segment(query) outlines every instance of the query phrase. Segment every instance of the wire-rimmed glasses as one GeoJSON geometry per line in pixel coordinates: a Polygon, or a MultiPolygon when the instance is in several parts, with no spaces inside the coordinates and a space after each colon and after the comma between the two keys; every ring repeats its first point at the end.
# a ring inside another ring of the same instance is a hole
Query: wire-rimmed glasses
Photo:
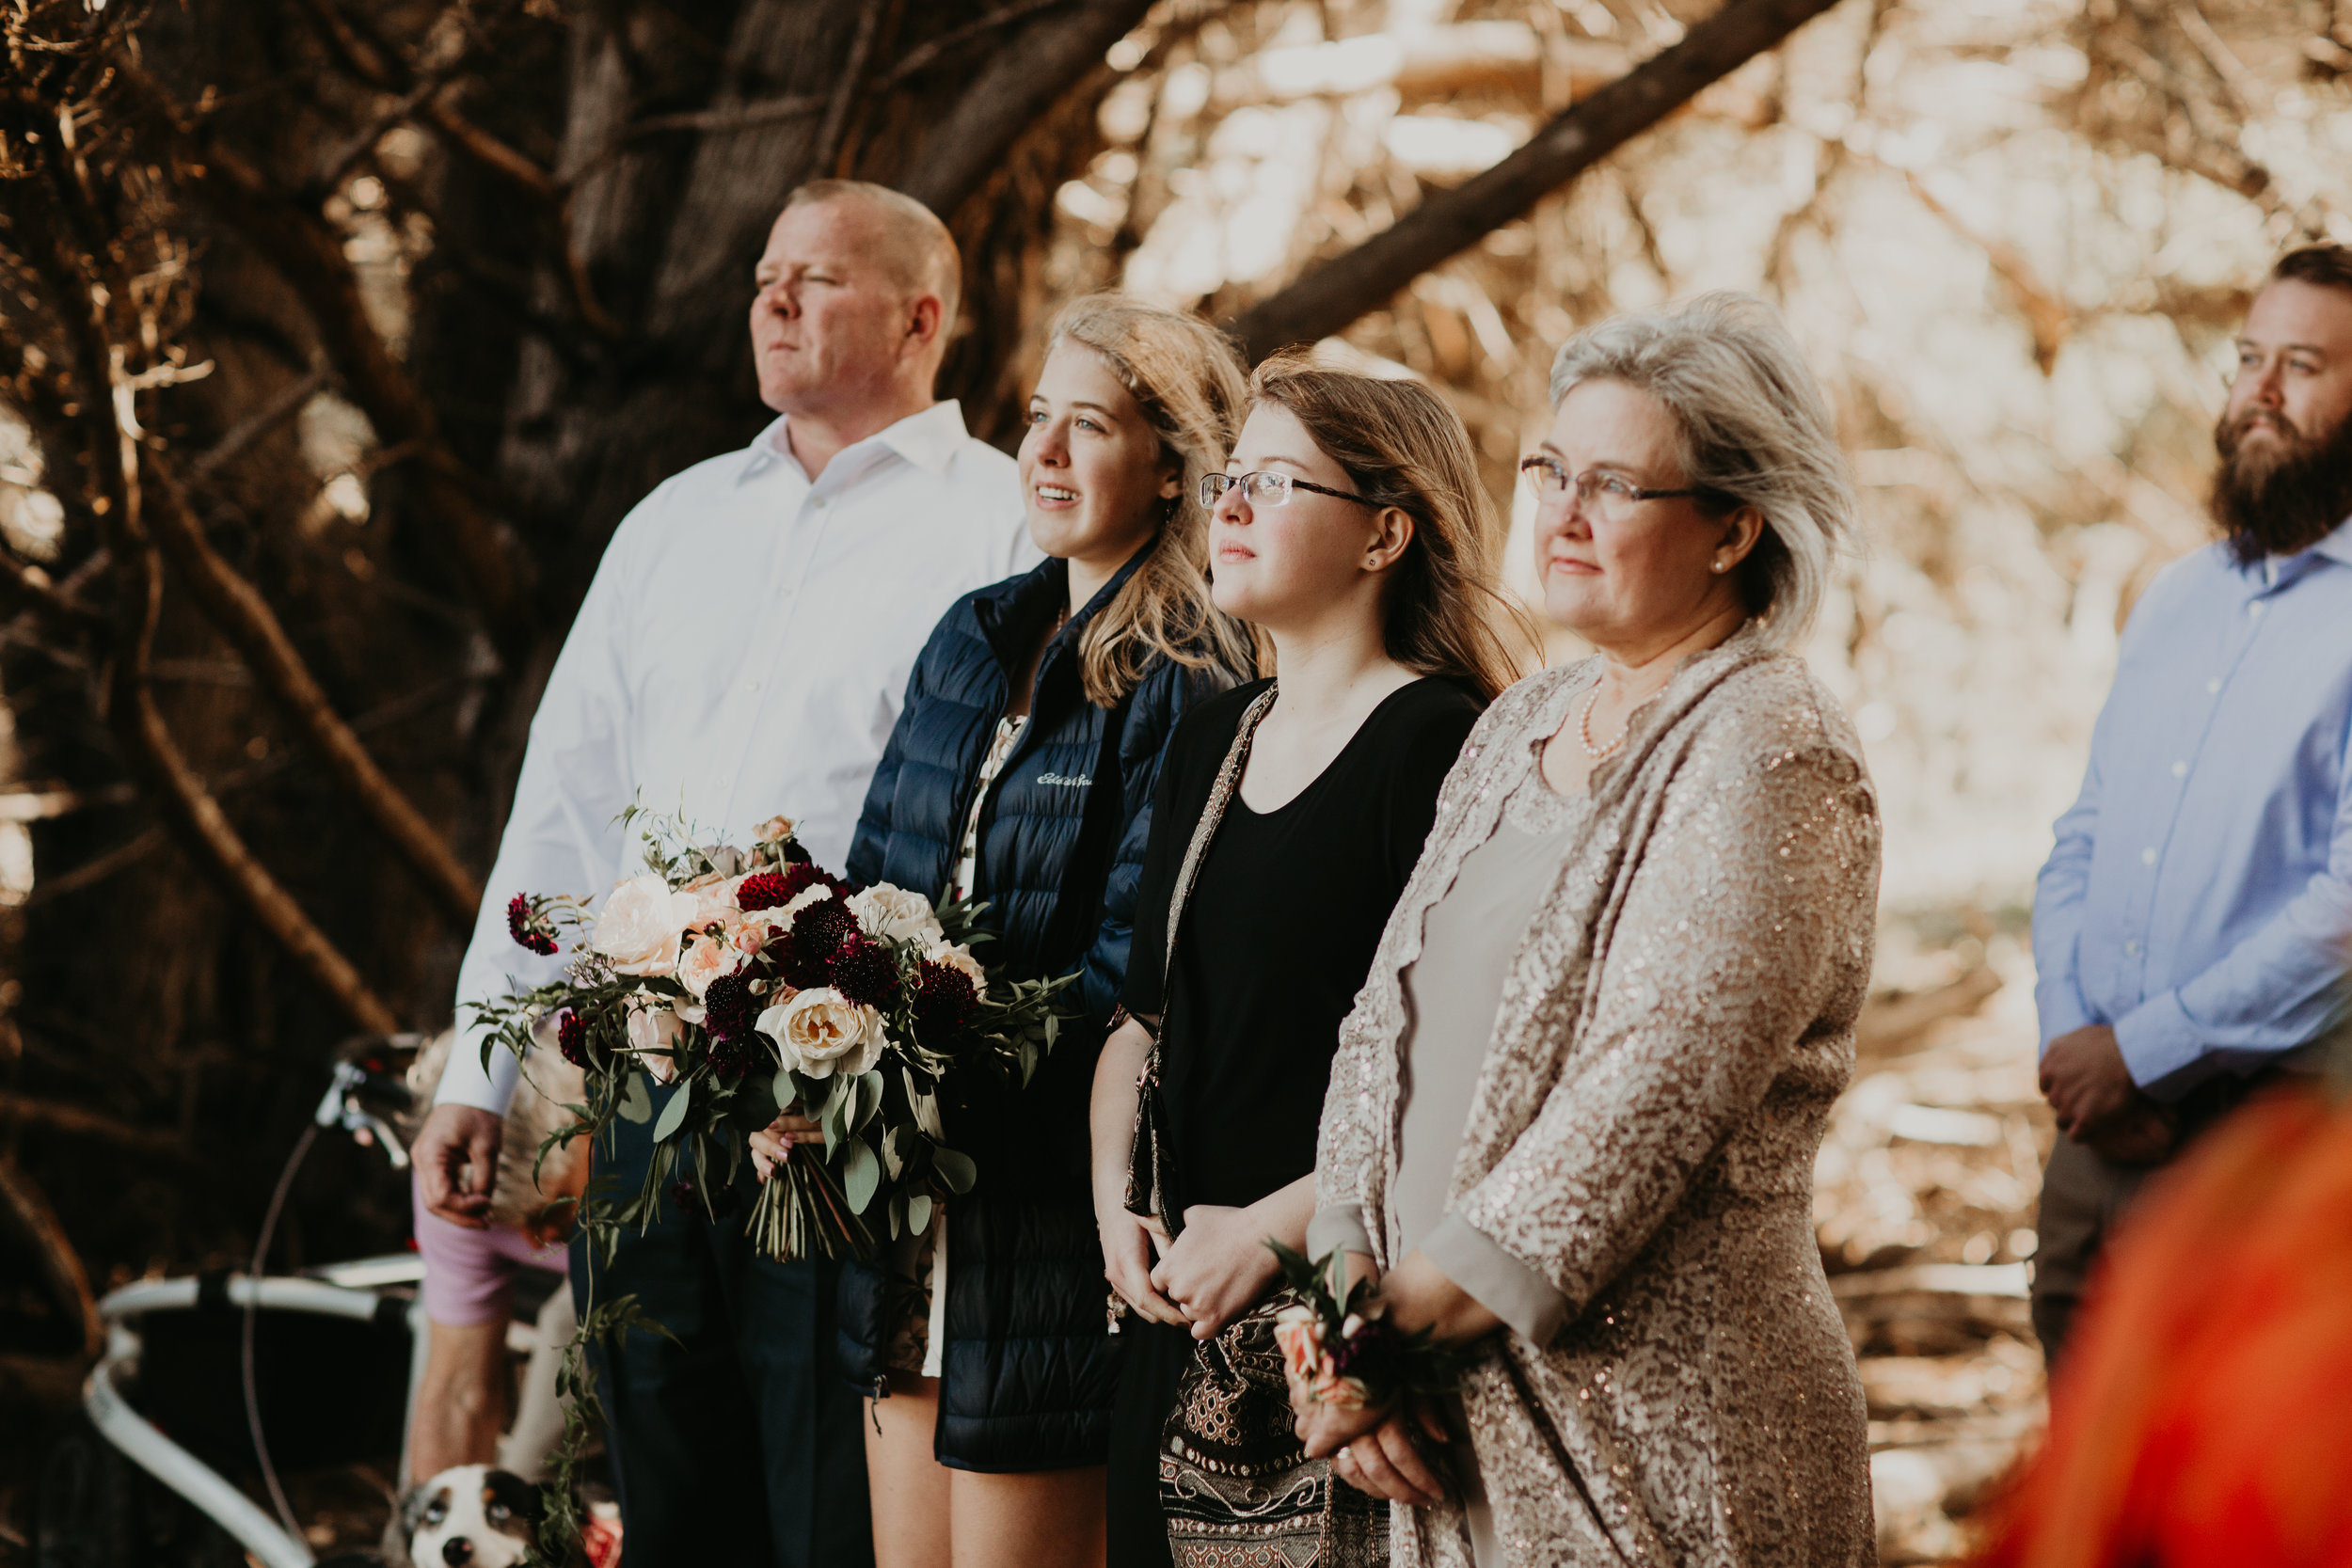
{"type": "Polygon", "coordinates": [[[1353,500],[1369,505],[1374,504],[1368,498],[1307,481],[1280,471],[1261,470],[1238,475],[1213,473],[1204,475],[1199,483],[1198,498],[1204,508],[1214,510],[1225,493],[1238,485],[1246,498],[1253,506],[1279,507],[1288,503],[1295,489],[1353,500]]]}
{"type": "Polygon", "coordinates": [[[1617,471],[1597,467],[1571,475],[1563,464],[1551,457],[1541,453],[1524,458],[1518,467],[1534,482],[1540,500],[1558,502],[1573,491],[1578,510],[1613,521],[1626,515],[1636,503],[1655,499],[1693,497],[1699,493],[1694,487],[1666,488],[1644,487],[1617,471]]]}

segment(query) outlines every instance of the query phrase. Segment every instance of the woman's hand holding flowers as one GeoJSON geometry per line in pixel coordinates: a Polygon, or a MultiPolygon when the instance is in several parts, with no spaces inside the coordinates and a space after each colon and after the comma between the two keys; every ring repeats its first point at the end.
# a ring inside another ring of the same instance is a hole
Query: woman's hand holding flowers
{"type": "Polygon", "coordinates": [[[747,1145],[758,1179],[765,1183],[788,1156],[791,1148],[798,1143],[812,1143],[821,1151],[827,1142],[822,1128],[817,1120],[795,1114],[780,1114],[767,1127],[749,1135],[747,1145]]]}

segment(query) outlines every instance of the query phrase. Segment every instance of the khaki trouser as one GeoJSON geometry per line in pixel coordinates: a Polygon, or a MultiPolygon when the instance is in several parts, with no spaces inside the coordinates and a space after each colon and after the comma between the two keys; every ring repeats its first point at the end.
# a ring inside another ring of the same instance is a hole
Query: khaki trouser
{"type": "Polygon", "coordinates": [[[2113,1162],[2059,1132],[2045,1166],[2037,1224],[2038,1237],[2031,1297],[2031,1321],[2044,1352],[2045,1365],[2055,1370],[2101,1252],[2110,1232],[2134,1204],[2150,1178],[2178,1160],[2192,1143],[2257,1092],[2294,1079],[2307,1065],[2297,1054],[2247,1077],[2224,1076],[2199,1085],[2175,1104],[2183,1130],[2170,1156],[2154,1165],[2128,1165],[2113,1162]]]}
{"type": "Polygon", "coordinates": [[[2055,1370],[2090,1277],[2105,1242],[2150,1176],[2163,1166],[2126,1166],[2111,1161],[2059,1132],[2045,1167],[2040,1202],[2031,1298],[2031,1321],[2044,1351],[2045,1364],[2055,1370]]]}

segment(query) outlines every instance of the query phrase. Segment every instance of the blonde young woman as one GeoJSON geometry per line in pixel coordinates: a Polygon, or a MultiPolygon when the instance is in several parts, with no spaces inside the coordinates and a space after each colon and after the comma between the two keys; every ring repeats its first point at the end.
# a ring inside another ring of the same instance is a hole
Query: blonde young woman
{"type": "MultiPolygon", "coordinates": [[[[1103,1554],[1103,1472],[1115,1370],[1087,1191],[1087,1100],[1095,1055],[1125,974],[1136,888],[1163,752],[1180,716],[1252,667],[1248,632],[1210,603],[1203,478],[1222,470],[1243,404],[1245,374],[1231,344],[1204,322],[1110,294],[1077,300],[1055,322],[1018,457],[1032,538],[1049,559],[1036,570],[965,596],[943,618],[915,667],[901,715],[873,778],[846,868],[850,877],[985,901],[991,959],[1020,978],[1079,973],[1070,1001],[1081,1013],[1025,1090],[983,1081],[958,1085],[946,1114],[951,1143],[978,1162],[979,1184],[898,1256],[845,1271],[838,1312],[845,1373],[869,1393],[866,1442],[878,1568],[1100,1563],[1103,1554]]],[[[753,1140],[763,1161],[809,1125],[794,1119],[753,1140]]]]}
{"type": "Polygon", "coordinates": [[[1120,1567],[1169,1561],[1156,1468],[1164,1423],[1193,1352],[1275,1284],[1268,1235],[1301,1244],[1313,1205],[1313,1138],[1339,1026],[1433,817],[1438,784],[1483,706],[1516,673],[1491,615],[1501,532],[1460,420],[1428,389],[1277,359],[1253,377],[1250,412],[1227,469],[1202,488],[1216,503],[1210,533],[1216,603],[1270,643],[1277,673],[1202,704],[1179,727],[1162,773],[1122,1001],[1129,1015],[1104,1049],[1094,1085],[1095,1205],[1105,1273],[1139,1321],[1128,1329],[1110,1451],[1110,1561],[1120,1567]],[[1156,1029],[1171,1187],[1159,1220],[1138,1219],[1124,1203],[1140,1073],[1156,1029]],[[1168,917],[1181,864],[1197,858],[1168,961],[1168,917]],[[1214,784],[1238,740],[1245,762],[1219,816],[1214,784]],[[1205,816],[1210,836],[1189,856],[1205,816]]]}
{"type": "Polygon", "coordinates": [[[1853,1065],[1853,1026],[1871,968],[1880,839],[1873,791],[1847,717],[1791,650],[1809,627],[1853,506],[1826,404],[1777,315],[1753,297],[1711,294],[1676,313],[1610,321],[1565,344],[1551,375],[1556,419],[1526,467],[1537,488],[1536,549],[1547,613],[1598,652],[1520,683],[1489,707],[1444,789],[1431,833],[1345,1027],[1323,1113],[1311,1251],[1344,1248],[1379,1279],[1395,1324],[1482,1350],[1453,1409],[1342,1411],[1292,1388],[1301,1433],[1343,1481],[1393,1501],[1393,1561],[1403,1565],[1707,1564],[1817,1568],[1870,1563],[1874,1553],[1865,1402],[1814,1240],[1810,1179],[1827,1115],[1853,1065]],[[1443,1482],[1419,1434],[1463,1428],[1443,1482]]]}

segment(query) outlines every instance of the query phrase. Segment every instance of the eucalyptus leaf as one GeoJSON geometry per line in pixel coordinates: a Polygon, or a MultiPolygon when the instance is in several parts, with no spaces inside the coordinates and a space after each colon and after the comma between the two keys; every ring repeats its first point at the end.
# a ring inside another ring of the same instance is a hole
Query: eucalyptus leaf
{"type": "Polygon", "coordinates": [[[792,1105],[799,1096],[798,1086],[789,1069],[779,1068],[774,1075],[771,1091],[780,1110],[792,1105]]]}
{"type": "Polygon", "coordinates": [[[872,1148],[862,1138],[852,1137],[847,1141],[843,1183],[844,1196],[851,1211],[863,1214],[878,1189],[882,1176],[881,1164],[872,1148]]]}
{"type": "Polygon", "coordinates": [[[961,1195],[969,1192],[977,1180],[977,1166],[970,1157],[941,1145],[933,1149],[933,1165],[940,1178],[952,1193],[961,1195]]]}
{"type": "Polygon", "coordinates": [[[630,1071],[627,1075],[617,1112],[625,1119],[637,1124],[645,1123],[652,1116],[652,1104],[645,1075],[641,1071],[630,1071]]]}
{"type": "Polygon", "coordinates": [[[858,1109],[851,1123],[851,1131],[862,1130],[879,1110],[883,1097],[884,1085],[880,1070],[869,1070],[857,1078],[858,1109]]]}
{"type": "Polygon", "coordinates": [[[916,1193],[908,1196],[906,1202],[906,1219],[910,1233],[920,1234],[929,1228],[931,1217],[932,1200],[928,1194],[916,1193]]]}
{"type": "Polygon", "coordinates": [[[692,1097],[691,1086],[680,1085],[669,1100],[654,1128],[653,1137],[658,1144],[673,1137],[683,1124],[691,1108],[692,1097]]]}

